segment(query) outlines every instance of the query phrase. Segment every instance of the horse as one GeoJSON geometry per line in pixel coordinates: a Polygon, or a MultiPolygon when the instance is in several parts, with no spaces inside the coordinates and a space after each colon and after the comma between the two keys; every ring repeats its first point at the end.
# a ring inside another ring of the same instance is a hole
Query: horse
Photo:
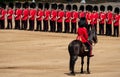
{"type": "MultiPolygon", "coordinates": [[[[79,40],[73,40],[73,41],[69,43],[68,48],[69,53],[70,57],[70,61],[69,65],[70,73],[71,75],[75,75],[74,69],[75,63],[78,57],[81,57],[81,72],[79,73],[84,73],[83,70],[84,61],[84,57],[87,56],[87,73],[90,74],[89,66],[90,62],[90,55],[89,57],[90,52],[86,51],[85,50],[84,44],[79,40]]],[[[97,37],[97,33],[96,33],[95,29],[92,29],[89,33],[89,40],[92,45],[94,43],[95,45],[98,41],[97,37]]]]}

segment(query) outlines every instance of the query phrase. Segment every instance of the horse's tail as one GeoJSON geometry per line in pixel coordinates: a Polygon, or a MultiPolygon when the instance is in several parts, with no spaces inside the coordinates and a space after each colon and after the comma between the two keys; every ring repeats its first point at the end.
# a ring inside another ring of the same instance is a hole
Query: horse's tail
{"type": "Polygon", "coordinates": [[[72,55],[79,55],[81,50],[82,44],[83,43],[78,40],[75,40],[71,42],[68,47],[69,53],[72,55]]]}
{"type": "Polygon", "coordinates": [[[75,44],[73,48],[74,52],[74,55],[79,55],[80,49],[80,45],[79,44],[75,44]]]}

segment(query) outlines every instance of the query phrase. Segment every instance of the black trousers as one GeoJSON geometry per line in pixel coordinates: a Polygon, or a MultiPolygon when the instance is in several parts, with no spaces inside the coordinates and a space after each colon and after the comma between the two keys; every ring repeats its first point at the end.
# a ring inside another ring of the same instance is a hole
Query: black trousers
{"type": "Polygon", "coordinates": [[[65,33],[69,33],[70,29],[70,27],[69,22],[65,22],[65,26],[64,31],[65,33]]]}
{"type": "Polygon", "coordinates": [[[15,29],[20,29],[20,20],[15,20],[15,29]]]}
{"type": "Polygon", "coordinates": [[[22,20],[22,24],[21,28],[22,30],[26,30],[27,28],[27,20],[22,20]]]}
{"type": "Polygon", "coordinates": [[[48,31],[48,20],[44,20],[43,23],[44,21],[44,25],[43,29],[44,31],[48,31]]]}
{"type": "Polygon", "coordinates": [[[87,43],[84,43],[87,48],[89,52],[89,55],[93,54],[92,53],[92,47],[90,43],[89,42],[85,42],[87,43]]]}
{"type": "Polygon", "coordinates": [[[12,19],[8,19],[7,28],[8,29],[12,29],[13,28],[12,23],[12,19]]]}
{"type": "Polygon", "coordinates": [[[94,24],[95,31],[97,32],[97,24],[94,24]]]}
{"type": "Polygon", "coordinates": [[[50,30],[51,32],[55,32],[56,30],[56,25],[55,21],[50,21],[50,30]]]}
{"type": "Polygon", "coordinates": [[[106,34],[107,36],[111,36],[112,34],[112,25],[110,24],[106,24],[106,34]]]}
{"type": "Polygon", "coordinates": [[[29,30],[34,30],[34,20],[29,20],[29,30]]]}
{"type": "Polygon", "coordinates": [[[104,24],[99,24],[99,34],[102,35],[100,34],[104,35],[104,24]]]}
{"type": "Polygon", "coordinates": [[[114,26],[114,36],[117,36],[118,38],[119,34],[119,26],[114,26]]]}
{"type": "Polygon", "coordinates": [[[57,22],[57,32],[62,32],[62,22],[57,22]]]}
{"type": "Polygon", "coordinates": [[[72,24],[71,27],[71,33],[76,33],[76,22],[74,23],[70,23],[72,24]]]}
{"type": "Polygon", "coordinates": [[[5,21],[4,20],[0,20],[0,29],[4,29],[5,27],[5,21]]]}
{"type": "Polygon", "coordinates": [[[36,20],[38,21],[37,22],[36,31],[41,31],[42,30],[42,26],[41,21],[36,20]]]}

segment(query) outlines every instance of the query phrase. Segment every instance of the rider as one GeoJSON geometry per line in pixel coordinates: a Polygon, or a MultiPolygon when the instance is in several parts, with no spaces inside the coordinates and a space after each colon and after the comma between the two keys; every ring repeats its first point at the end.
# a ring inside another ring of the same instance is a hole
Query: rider
{"type": "Polygon", "coordinates": [[[92,47],[89,41],[88,40],[88,33],[86,27],[85,29],[86,23],[86,19],[85,18],[81,18],[79,22],[78,23],[79,27],[77,31],[77,38],[76,39],[81,41],[83,44],[84,42],[84,44],[87,48],[90,53],[90,57],[95,56],[93,55],[92,54],[92,47]]]}

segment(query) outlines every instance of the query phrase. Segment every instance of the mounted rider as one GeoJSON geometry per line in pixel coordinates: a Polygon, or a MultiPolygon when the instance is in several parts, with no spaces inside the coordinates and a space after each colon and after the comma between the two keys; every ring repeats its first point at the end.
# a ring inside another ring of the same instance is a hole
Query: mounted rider
{"type": "MultiPolygon", "coordinates": [[[[79,27],[77,31],[77,35],[78,34],[76,39],[81,41],[87,48],[90,53],[90,57],[95,56],[93,55],[92,54],[92,46],[88,40],[88,33],[86,28],[85,27],[86,23],[86,19],[85,18],[81,18],[79,22],[78,23],[79,27]]],[[[85,49],[85,51],[86,51],[86,50],[85,49]]]]}

